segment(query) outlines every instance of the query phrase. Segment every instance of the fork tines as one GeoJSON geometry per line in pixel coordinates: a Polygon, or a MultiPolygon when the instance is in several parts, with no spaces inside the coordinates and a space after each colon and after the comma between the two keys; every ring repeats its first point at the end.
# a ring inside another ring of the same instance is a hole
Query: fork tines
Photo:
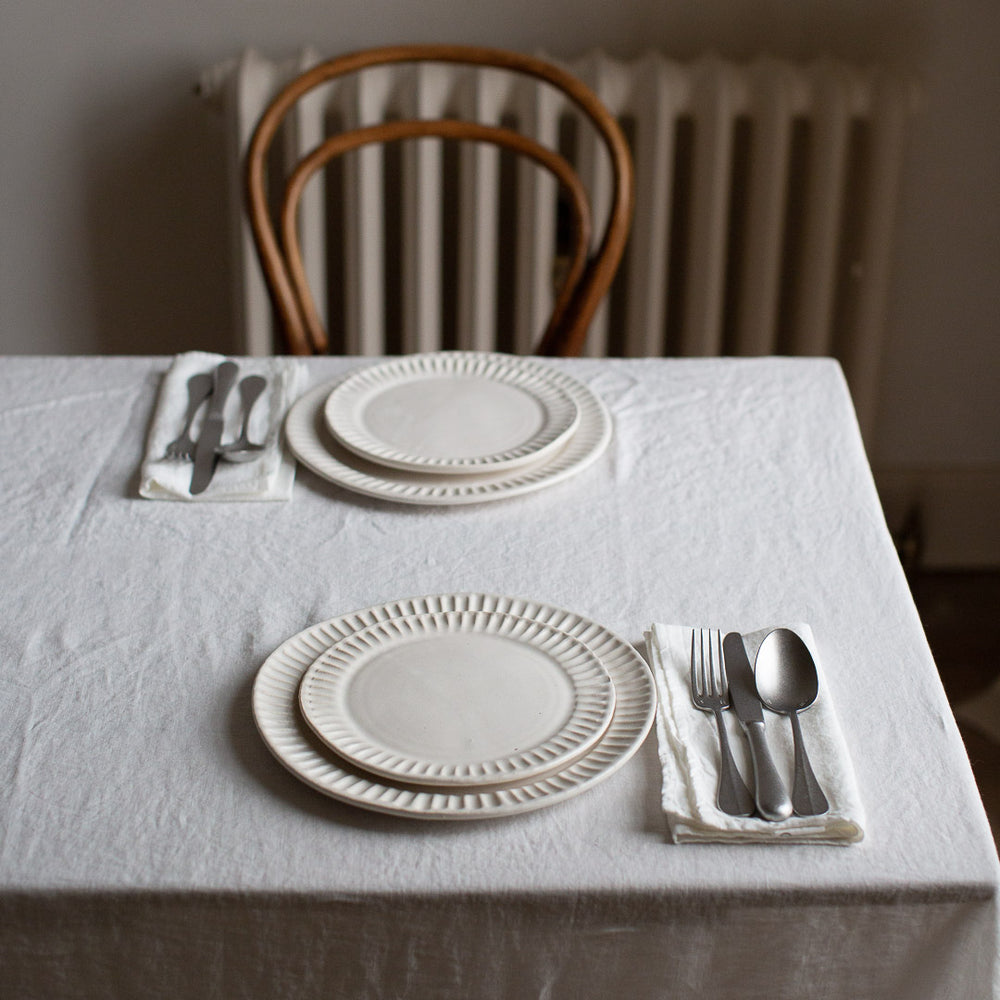
{"type": "Polygon", "coordinates": [[[720,630],[703,630],[692,630],[691,679],[692,696],[697,707],[712,710],[712,706],[707,704],[703,706],[698,702],[719,701],[719,709],[728,707],[728,685],[722,653],[722,635],[720,630]],[[696,650],[696,637],[699,646],[696,650]]]}

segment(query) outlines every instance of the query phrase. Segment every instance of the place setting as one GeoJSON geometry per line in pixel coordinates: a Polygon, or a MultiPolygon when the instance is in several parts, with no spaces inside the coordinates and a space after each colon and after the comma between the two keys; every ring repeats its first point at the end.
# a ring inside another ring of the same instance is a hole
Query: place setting
{"type": "Polygon", "coordinates": [[[603,401],[585,383],[537,358],[476,351],[445,351],[404,356],[356,368],[347,374],[303,392],[307,371],[300,358],[233,358],[193,351],[177,356],[163,381],[141,468],[140,495],[147,498],[196,501],[290,500],[297,461],[322,478],[355,493],[403,504],[449,506],[479,503],[521,495],[555,484],[586,469],[605,450],[612,436],[612,421],[603,401]]]}
{"type": "Polygon", "coordinates": [[[375,606],[314,625],[283,642],[260,667],[253,686],[253,712],[258,731],[274,756],[296,777],[326,796],[368,810],[415,819],[470,820],[512,816],[554,805],[583,792],[610,776],[636,753],[652,726],[657,696],[649,669],[633,645],[582,615],[533,600],[478,593],[428,595],[375,606]]]}
{"type": "Polygon", "coordinates": [[[603,452],[611,438],[611,418],[601,399],[583,382],[537,358],[476,351],[443,351],[408,355],[356,369],[341,378],[309,389],[289,410],[284,426],[288,446],[296,459],[320,477],[356,493],[400,503],[443,506],[480,503],[524,494],[558,483],[586,468],[603,452]]]}
{"type": "Polygon", "coordinates": [[[258,669],[253,690],[253,713],[259,733],[272,753],[293,775],[322,794],[363,809],[421,820],[466,820],[505,817],[556,805],[595,786],[630,760],[654,726],[662,770],[662,806],[672,842],[855,844],[864,839],[864,814],[847,746],[819,665],[815,638],[807,625],[759,629],[751,633],[652,624],[646,632],[646,658],[630,643],[582,615],[538,601],[480,593],[429,595],[378,605],[313,625],[283,642],[258,669]]]}

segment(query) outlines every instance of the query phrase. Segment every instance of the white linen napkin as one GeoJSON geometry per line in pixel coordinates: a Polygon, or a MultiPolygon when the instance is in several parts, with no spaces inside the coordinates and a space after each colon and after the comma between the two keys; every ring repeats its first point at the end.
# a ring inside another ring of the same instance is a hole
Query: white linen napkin
{"type": "MultiPolygon", "coordinates": [[[[811,817],[793,816],[778,822],[726,815],[716,807],[720,752],[714,716],[693,707],[690,690],[691,627],[652,624],[646,633],[647,651],[658,691],[657,736],[663,777],[662,803],[674,842],[768,842],[830,844],[849,844],[863,839],[864,814],[848,749],[826,684],[813,633],[807,625],[788,626],[802,638],[814,656],[819,674],[819,694],[813,706],[799,714],[805,745],[816,776],[831,806],[826,815],[811,817]]],[[[790,794],[793,769],[793,744],[790,719],[764,710],[766,731],[772,755],[790,794]]],[[[749,788],[753,790],[753,772],[746,740],[734,712],[723,712],[735,760],[749,788]]],[[[751,665],[768,628],[743,635],[751,665]]]]}
{"type": "MultiPolygon", "coordinates": [[[[244,464],[219,461],[210,484],[203,493],[192,496],[190,490],[193,462],[165,458],[167,445],[182,432],[188,401],[188,378],[198,372],[213,372],[226,356],[205,352],[188,352],[176,356],[162,383],[142,465],[139,492],[145,498],[194,501],[261,501],[290,499],[295,475],[295,460],[283,447],[282,420],[287,409],[297,397],[305,381],[306,371],[301,359],[282,357],[236,359],[240,378],[257,373],[267,378],[267,386],[252,410],[249,428],[250,441],[266,445],[258,458],[244,464]]],[[[227,399],[225,410],[226,429],[222,441],[227,444],[239,434],[242,423],[241,400],[236,383],[227,399]]],[[[205,411],[204,405],[197,415],[191,434],[196,441],[205,411]]]]}

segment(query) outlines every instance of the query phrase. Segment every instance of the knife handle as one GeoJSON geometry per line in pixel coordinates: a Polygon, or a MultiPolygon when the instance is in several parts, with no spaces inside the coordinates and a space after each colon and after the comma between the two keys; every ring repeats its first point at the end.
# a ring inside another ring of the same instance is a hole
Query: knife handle
{"type": "Polygon", "coordinates": [[[236,363],[229,361],[225,361],[218,366],[215,372],[213,389],[206,417],[221,416],[229,393],[236,381],[239,369],[236,363]]]}
{"type": "Polygon", "coordinates": [[[764,818],[773,821],[783,820],[790,816],[793,810],[792,803],[774,763],[766,742],[764,724],[761,720],[744,724],[750,748],[754,767],[755,781],[755,798],[758,810],[764,818]]]}

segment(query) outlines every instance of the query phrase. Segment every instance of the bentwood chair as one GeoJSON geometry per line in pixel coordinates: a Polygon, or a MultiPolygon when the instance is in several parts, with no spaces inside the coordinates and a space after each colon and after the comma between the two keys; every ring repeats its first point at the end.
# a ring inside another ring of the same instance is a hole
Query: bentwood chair
{"type": "MultiPolygon", "coordinates": [[[[633,212],[633,169],[627,142],[616,121],[588,86],[558,66],[535,57],[494,49],[445,45],[409,45],[363,51],[323,62],[305,71],[280,91],[261,116],[246,156],[247,208],[258,255],[287,349],[294,354],[322,353],[329,349],[330,340],[307,277],[300,237],[303,195],[309,181],[340,156],[375,145],[391,145],[435,139],[492,146],[527,161],[554,178],[560,192],[558,229],[564,236],[559,252],[562,267],[552,260],[553,281],[551,313],[533,348],[538,354],[572,356],[581,353],[592,317],[611,285],[626,244],[633,212]],[[607,151],[611,178],[610,205],[602,207],[597,221],[590,194],[565,154],[501,120],[482,123],[451,113],[441,116],[364,122],[331,135],[302,155],[283,179],[276,184],[273,147],[283,122],[311,92],[350,74],[406,63],[438,63],[503,71],[552,86],[594,131],[607,151]]],[[[381,235],[385,227],[379,219],[364,222],[381,235]]],[[[475,252],[474,245],[455,250],[458,255],[475,252]]]]}

